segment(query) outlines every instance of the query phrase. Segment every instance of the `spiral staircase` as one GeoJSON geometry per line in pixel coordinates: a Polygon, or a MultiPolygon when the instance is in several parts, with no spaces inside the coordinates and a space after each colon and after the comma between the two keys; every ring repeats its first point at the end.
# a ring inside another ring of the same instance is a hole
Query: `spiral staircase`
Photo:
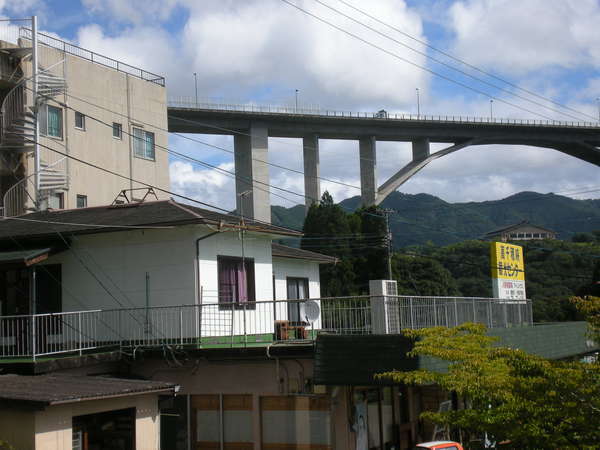
{"type": "MultiPolygon", "coordinates": [[[[0,150],[4,172],[10,172],[16,181],[3,195],[3,213],[5,217],[21,215],[27,212],[47,207],[49,198],[52,194],[65,190],[68,186],[68,180],[66,158],[44,147],[39,147],[40,168],[39,173],[39,191],[36,196],[35,176],[35,144],[36,114],[49,100],[63,94],[66,90],[65,79],[40,67],[37,76],[38,85],[36,98],[33,98],[31,77],[21,76],[4,98],[1,105],[0,150]],[[34,168],[28,170],[28,166],[34,168]]],[[[4,57],[12,58],[17,66],[23,67],[24,63],[31,60],[31,48],[18,47],[14,49],[3,49],[4,57]]]]}

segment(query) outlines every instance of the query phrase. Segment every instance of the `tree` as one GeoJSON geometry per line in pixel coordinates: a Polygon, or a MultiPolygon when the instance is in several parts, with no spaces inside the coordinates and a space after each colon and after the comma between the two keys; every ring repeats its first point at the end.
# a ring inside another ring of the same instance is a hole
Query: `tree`
{"type": "Polygon", "coordinates": [[[318,252],[339,258],[339,262],[335,264],[320,265],[320,276],[323,296],[340,296],[356,294],[354,285],[355,275],[351,259],[350,239],[345,239],[354,232],[348,219],[348,215],[338,205],[334,204],[333,199],[327,191],[322,195],[320,204],[313,204],[309,209],[303,228],[304,236],[301,242],[302,249],[318,252]]]}
{"type": "Polygon", "coordinates": [[[585,297],[573,297],[570,299],[577,309],[583,313],[589,325],[589,330],[590,336],[596,343],[600,343],[600,297],[587,296],[585,297]]]}
{"type": "Polygon", "coordinates": [[[447,371],[420,370],[409,372],[394,371],[377,375],[395,382],[422,385],[435,383],[448,392],[453,391],[466,400],[470,408],[445,412],[425,412],[422,417],[442,425],[459,428],[470,434],[481,436],[486,433],[498,441],[510,441],[513,448],[538,448],[543,449],[595,447],[600,440],[600,363],[589,364],[577,362],[555,362],[517,350],[495,346],[495,339],[486,335],[486,328],[479,324],[466,324],[453,328],[438,327],[418,330],[408,330],[404,333],[416,340],[409,356],[422,356],[440,359],[448,363],[447,371]]]}

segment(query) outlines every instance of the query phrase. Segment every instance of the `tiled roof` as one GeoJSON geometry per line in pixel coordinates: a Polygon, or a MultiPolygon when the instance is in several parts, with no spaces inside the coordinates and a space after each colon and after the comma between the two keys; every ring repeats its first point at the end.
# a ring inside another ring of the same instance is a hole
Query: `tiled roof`
{"type": "Polygon", "coordinates": [[[45,406],[111,397],[117,397],[157,392],[174,391],[175,384],[166,382],[124,379],[104,377],[53,375],[25,376],[24,375],[9,375],[0,375],[0,402],[20,402],[34,406],[45,406]]]}
{"type": "MultiPolygon", "coordinates": [[[[14,238],[41,239],[56,236],[57,232],[73,234],[83,234],[100,233],[112,231],[121,231],[130,227],[142,227],[177,226],[192,224],[206,224],[225,227],[240,227],[240,220],[237,216],[220,213],[189,205],[185,205],[171,200],[165,200],[112,206],[103,206],[64,210],[49,210],[36,212],[13,218],[0,219],[0,242],[10,243],[14,238]]],[[[249,220],[245,220],[245,228],[251,231],[288,236],[301,236],[300,232],[285,228],[249,220]]]]}
{"type": "Polygon", "coordinates": [[[509,225],[504,226],[500,228],[487,232],[484,236],[489,236],[498,234],[512,230],[518,228],[522,226],[529,226],[543,230],[549,232],[554,233],[554,231],[537,225],[532,224],[527,221],[522,221],[517,223],[509,225]]]}
{"type": "Polygon", "coordinates": [[[319,253],[305,250],[297,248],[290,247],[275,243],[272,243],[272,257],[278,257],[299,259],[315,261],[321,263],[333,263],[337,262],[337,258],[319,253]]]}

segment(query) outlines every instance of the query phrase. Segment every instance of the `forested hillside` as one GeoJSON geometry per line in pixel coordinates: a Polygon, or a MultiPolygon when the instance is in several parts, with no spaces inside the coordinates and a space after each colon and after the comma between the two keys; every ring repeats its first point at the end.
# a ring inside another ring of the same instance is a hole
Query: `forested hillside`
{"type": "MultiPolygon", "coordinates": [[[[423,194],[412,195],[395,192],[382,202],[381,207],[395,211],[390,217],[390,225],[393,236],[393,246],[397,249],[412,245],[422,245],[430,242],[436,245],[446,245],[480,237],[488,231],[525,220],[537,225],[557,231],[560,239],[569,240],[576,232],[588,232],[600,228],[600,200],[578,200],[554,194],[541,194],[533,192],[524,192],[496,201],[457,203],[448,203],[434,196],[423,194]]],[[[301,205],[286,209],[275,205],[272,210],[273,223],[301,230],[304,218],[304,209],[301,205]]],[[[349,212],[356,210],[360,203],[360,197],[354,197],[343,201],[339,204],[343,210],[349,212]]]]}
{"type": "MultiPolygon", "coordinates": [[[[334,204],[332,197],[325,193],[320,206],[311,206],[304,226],[305,236],[300,245],[304,248],[340,257],[340,264],[321,266],[322,296],[354,295],[368,292],[368,279],[387,278],[387,257],[384,221],[380,211],[374,208],[348,213],[339,206],[334,204]]],[[[572,295],[599,294],[600,286],[600,231],[576,234],[573,240],[578,242],[550,240],[521,243],[524,247],[526,284],[527,296],[533,300],[535,321],[573,320],[577,318],[576,311],[567,299],[572,295]]],[[[492,293],[490,273],[489,242],[474,240],[465,240],[449,245],[438,246],[432,243],[408,246],[394,252],[392,258],[392,277],[398,281],[400,293],[408,295],[449,295],[490,297],[492,293]]]]}

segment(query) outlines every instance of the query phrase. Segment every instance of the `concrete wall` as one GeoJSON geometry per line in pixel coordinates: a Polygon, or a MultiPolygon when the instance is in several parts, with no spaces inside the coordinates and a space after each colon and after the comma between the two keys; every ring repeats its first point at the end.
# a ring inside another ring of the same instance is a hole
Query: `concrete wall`
{"type": "Polygon", "coordinates": [[[158,408],[158,400],[156,394],[143,395],[110,399],[85,401],[61,405],[51,406],[42,411],[21,412],[4,410],[0,411],[0,438],[6,440],[18,450],[72,450],[72,417],[128,408],[136,408],[136,450],[155,450],[159,447],[160,418],[158,408]]]}
{"type": "MultiPolygon", "coordinates": [[[[51,67],[50,73],[66,79],[67,95],[58,95],[54,99],[83,114],[99,119],[101,122],[85,117],[85,130],[75,128],[75,113],[72,109],[62,108],[63,118],[63,138],[44,137],[40,140],[42,144],[117,173],[166,189],[170,187],[169,177],[168,154],[159,148],[168,148],[168,137],[167,130],[166,88],[99,64],[46,47],[40,47],[40,65],[44,68],[51,67]],[[155,160],[148,160],[133,156],[133,126],[155,133],[155,160]],[[112,132],[112,122],[121,123],[123,132],[121,140],[114,138],[112,132]]],[[[88,206],[111,204],[121,189],[143,187],[122,178],[70,159],[57,165],[56,169],[67,169],[69,176],[69,187],[64,193],[64,208],[76,208],[76,195],[87,195],[88,206]]],[[[42,147],[40,151],[42,160],[51,164],[64,157],[42,147]]],[[[27,174],[34,173],[33,158],[27,157],[27,174]]],[[[168,194],[156,192],[160,198],[168,198],[168,194]]],[[[31,65],[26,63],[26,73],[31,73],[31,65]]],[[[51,106],[58,106],[54,101],[48,101],[51,106]]]]}
{"type": "Polygon", "coordinates": [[[34,450],[34,429],[35,425],[34,418],[34,413],[12,409],[0,409],[0,442],[3,441],[9,444],[19,450],[34,450]]]}
{"type": "Polygon", "coordinates": [[[76,416],[136,407],[136,450],[156,450],[159,445],[159,432],[160,428],[157,395],[152,394],[138,396],[82,402],[53,406],[35,414],[35,434],[36,450],[72,450],[72,417],[76,416]]]}
{"type": "Polygon", "coordinates": [[[213,361],[199,360],[194,367],[188,367],[176,369],[169,368],[164,361],[153,361],[141,362],[132,367],[134,373],[153,380],[166,380],[180,385],[180,391],[178,395],[239,394],[252,395],[253,407],[252,419],[253,425],[254,449],[259,450],[261,439],[260,398],[264,396],[309,393],[303,391],[304,381],[312,377],[313,367],[313,361],[308,359],[294,360],[279,360],[279,373],[275,360],[266,359],[255,361],[213,361]]]}

